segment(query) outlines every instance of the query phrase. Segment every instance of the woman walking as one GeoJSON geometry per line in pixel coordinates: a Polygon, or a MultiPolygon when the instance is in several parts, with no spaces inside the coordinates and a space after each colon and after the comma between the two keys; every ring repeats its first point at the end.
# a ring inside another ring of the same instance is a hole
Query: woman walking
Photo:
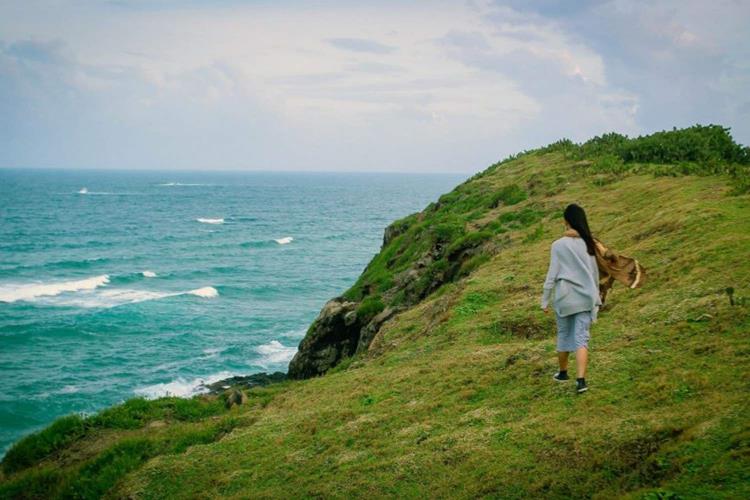
{"type": "Polygon", "coordinates": [[[567,373],[569,352],[575,352],[577,379],[576,389],[579,394],[588,390],[585,378],[588,356],[589,331],[591,323],[596,321],[598,310],[601,303],[599,291],[599,273],[595,253],[595,243],[589,228],[584,210],[576,204],[569,204],[564,211],[565,232],[562,237],[553,242],[551,249],[551,257],[548,272],[544,283],[541,307],[547,314],[551,294],[554,290],[553,308],[555,312],[557,325],[557,345],[559,370],[552,378],[560,383],[570,379],[567,373]]]}

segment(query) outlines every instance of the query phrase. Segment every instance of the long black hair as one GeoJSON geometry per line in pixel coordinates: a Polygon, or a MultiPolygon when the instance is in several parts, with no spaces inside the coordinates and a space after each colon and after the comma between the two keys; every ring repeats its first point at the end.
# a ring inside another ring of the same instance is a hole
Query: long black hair
{"type": "Polygon", "coordinates": [[[585,241],[588,254],[595,255],[595,244],[589,227],[584,209],[576,204],[569,204],[564,211],[564,218],[571,227],[577,231],[581,238],[585,241]]]}

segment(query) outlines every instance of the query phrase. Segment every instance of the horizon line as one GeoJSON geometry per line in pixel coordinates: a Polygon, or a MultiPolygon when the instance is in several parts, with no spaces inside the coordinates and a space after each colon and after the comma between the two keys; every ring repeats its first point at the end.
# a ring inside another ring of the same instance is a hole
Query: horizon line
{"type": "Polygon", "coordinates": [[[107,168],[87,167],[60,167],[38,166],[0,166],[0,170],[21,170],[38,171],[51,170],[55,171],[114,172],[144,172],[165,173],[169,172],[198,173],[310,173],[372,174],[440,175],[472,175],[477,172],[463,171],[409,171],[387,170],[319,170],[281,169],[277,170],[241,168],[234,169],[230,168],[208,169],[192,168],[148,168],[126,167],[107,168]]]}

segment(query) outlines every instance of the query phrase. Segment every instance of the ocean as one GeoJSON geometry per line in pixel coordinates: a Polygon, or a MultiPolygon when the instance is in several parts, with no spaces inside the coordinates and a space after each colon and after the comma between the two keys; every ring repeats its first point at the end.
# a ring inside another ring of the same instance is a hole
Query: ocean
{"type": "Polygon", "coordinates": [[[198,392],[200,385],[231,376],[285,370],[306,330],[325,302],[348,289],[380,248],[384,228],[394,220],[422,209],[468,176],[458,174],[219,172],[174,172],[30,170],[0,169],[0,453],[4,454],[14,441],[64,415],[76,412],[88,414],[135,396],[151,398],[169,394],[187,397],[198,392]]]}

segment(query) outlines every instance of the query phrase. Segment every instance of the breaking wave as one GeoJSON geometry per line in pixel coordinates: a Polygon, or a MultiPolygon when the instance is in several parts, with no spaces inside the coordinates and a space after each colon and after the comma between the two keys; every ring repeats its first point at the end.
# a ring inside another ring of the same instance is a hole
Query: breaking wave
{"type": "Polygon", "coordinates": [[[261,345],[256,348],[256,352],[262,355],[262,359],[260,360],[259,364],[263,365],[289,362],[294,356],[297,351],[297,347],[288,347],[273,339],[271,342],[261,345]]]}
{"type": "Polygon", "coordinates": [[[223,371],[208,376],[204,378],[195,378],[191,380],[180,377],[168,383],[160,383],[135,389],[133,393],[143,396],[148,399],[154,399],[169,396],[187,398],[200,394],[208,392],[207,386],[218,381],[235,376],[233,372],[223,371]]]}
{"type": "Polygon", "coordinates": [[[206,298],[213,298],[219,295],[218,291],[214,288],[209,286],[210,287],[205,287],[189,291],[184,293],[196,296],[206,298]]]}
{"type": "Polygon", "coordinates": [[[70,281],[51,283],[39,283],[19,285],[8,285],[0,286],[0,302],[33,301],[35,298],[56,296],[65,292],[73,292],[93,290],[110,282],[107,274],[81,280],[70,281]]]}
{"type": "Polygon", "coordinates": [[[158,291],[112,287],[99,288],[110,283],[110,275],[103,275],[81,280],[44,284],[0,285],[0,302],[12,303],[18,301],[35,302],[55,306],[94,308],[109,308],[122,305],[185,295],[191,295],[206,299],[218,297],[219,293],[216,288],[208,286],[187,291],[177,292],[158,291]]]}

